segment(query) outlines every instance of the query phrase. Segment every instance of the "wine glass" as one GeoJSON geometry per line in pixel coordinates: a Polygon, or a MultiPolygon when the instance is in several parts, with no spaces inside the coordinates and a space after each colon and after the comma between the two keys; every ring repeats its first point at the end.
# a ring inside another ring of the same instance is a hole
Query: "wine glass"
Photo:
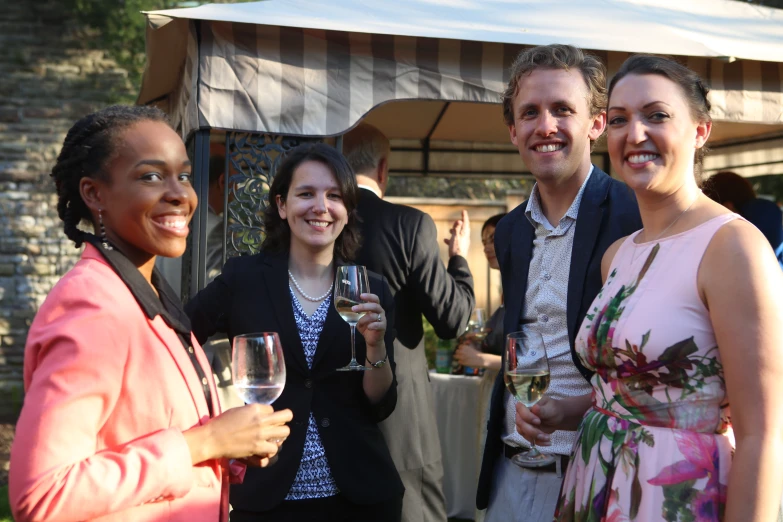
{"type": "Polygon", "coordinates": [[[233,338],[232,372],[232,380],[237,393],[245,403],[272,404],[281,394],[285,386],[286,372],[284,357],[278,334],[274,332],[240,334],[233,338]]]}
{"type": "MultiPolygon", "coordinates": [[[[541,399],[548,388],[550,380],[550,372],[544,342],[541,334],[530,328],[507,334],[504,367],[504,381],[510,393],[521,403],[530,409],[541,399]]],[[[555,459],[551,456],[539,453],[533,440],[530,451],[515,455],[511,460],[516,464],[522,467],[535,468],[555,463],[555,459]]]]}
{"type": "MultiPolygon", "coordinates": [[[[281,394],[284,388],[286,379],[286,371],[283,351],[278,334],[274,332],[244,334],[235,336],[233,340],[232,369],[232,378],[234,387],[237,393],[245,403],[272,404],[281,394]]],[[[269,442],[282,443],[283,439],[270,439],[269,442]]],[[[270,463],[276,460],[276,455],[270,463]]]]}
{"type": "Polygon", "coordinates": [[[470,337],[480,344],[486,337],[489,331],[486,327],[486,321],[485,308],[474,308],[468,326],[468,331],[472,334],[470,337]]]}
{"type": "Polygon", "coordinates": [[[360,297],[361,293],[369,293],[369,288],[366,267],[357,265],[339,266],[336,273],[334,288],[334,305],[341,318],[349,324],[351,332],[351,360],[348,365],[337,369],[337,371],[363,371],[372,369],[358,363],[355,356],[355,334],[356,324],[366,312],[352,312],[352,307],[363,303],[360,297]]]}

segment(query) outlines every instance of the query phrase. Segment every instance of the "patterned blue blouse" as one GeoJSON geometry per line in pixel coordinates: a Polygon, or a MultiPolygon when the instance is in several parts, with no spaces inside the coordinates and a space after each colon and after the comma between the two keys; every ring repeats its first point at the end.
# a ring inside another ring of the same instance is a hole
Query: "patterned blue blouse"
{"type": "MultiPolygon", "coordinates": [[[[332,476],[324,448],[319,435],[315,419],[311,411],[309,418],[302,459],[294,481],[287,495],[285,500],[297,500],[330,497],[338,494],[339,490],[332,476]]],[[[311,369],[318,342],[332,300],[331,295],[325,299],[310,318],[305,313],[289,285],[289,290],[296,322],[308,365],[311,369]]]]}

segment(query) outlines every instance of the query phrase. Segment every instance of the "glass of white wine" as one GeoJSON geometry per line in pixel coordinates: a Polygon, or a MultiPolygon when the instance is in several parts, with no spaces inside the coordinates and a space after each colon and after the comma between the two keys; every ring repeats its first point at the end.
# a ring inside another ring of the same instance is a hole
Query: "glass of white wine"
{"type": "MultiPolygon", "coordinates": [[[[504,364],[504,381],[510,393],[521,403],[530,408],[536,404],[544,395],[548,388],[550,380],[550,372],[544,342],[541,334],[529,327],[521,331],[508,334],[506,340],[506,350],[504,364]]],[[[514,456],[511,460],[519,466],[533,468],[553,464],[556,460],[551,456],[540,453],[537,449],[533,440],[531,450],[514,456]]]]}
{"type": "Polygon", "coordinates": [[[468,325],[468,333],[471,333],[470,338],[474,340],[479,344],[484,340],[489,332],[489,330],[486,326],[486,318],[485,309],[479,307],[473,309],[468,325]]]}
{"type": "Polygon", "coordinates": [[[351,332],[351,360],[348,365],[337,369],[337,371],[363,371],[372,369],[358,363],[355,356],[355,336],[356,324],[366,312],[352,312],[352,307],[363,303],[360,296],[363,293],[370,293],[366,267],[359,265],[339,266],[336,273],[334,288],[334,305],[341,318],[349,324],[351,332]]]}

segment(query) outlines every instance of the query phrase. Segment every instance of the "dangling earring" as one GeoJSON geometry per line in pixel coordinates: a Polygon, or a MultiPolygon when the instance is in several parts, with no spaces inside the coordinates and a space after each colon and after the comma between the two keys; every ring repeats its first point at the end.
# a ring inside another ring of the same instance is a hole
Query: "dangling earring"
{"type": "Polygon", "coordinates": [[[100,236],[102,243],[103,248],[107,250],[114,250],[113,246],[109,243],[106,234],[105,228],[102,217],[102,209],[98,209],[99,218],[100,232],[100,236]]]}

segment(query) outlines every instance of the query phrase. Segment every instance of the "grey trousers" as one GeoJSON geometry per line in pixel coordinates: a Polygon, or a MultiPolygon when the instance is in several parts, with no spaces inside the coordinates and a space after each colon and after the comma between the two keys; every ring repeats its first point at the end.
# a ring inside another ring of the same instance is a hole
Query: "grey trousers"
{"type": "Polygon", "coordinates": [[[405,488],[405,492],[403,497],[402,522],[446,522],[445,499],[441,485],[443,478],[443,469],[441,460],[418,469],[400,471],[399,473],[405,488]]]}
{"type": "Polygon", "coordinates": [[[507,458],[501,455],[496,463],[488,507],[486,511],[485,522],[552,522],[560,491],[562,480],[555,471],[539,471],[523,468],[514,464],[507,458]]]}

